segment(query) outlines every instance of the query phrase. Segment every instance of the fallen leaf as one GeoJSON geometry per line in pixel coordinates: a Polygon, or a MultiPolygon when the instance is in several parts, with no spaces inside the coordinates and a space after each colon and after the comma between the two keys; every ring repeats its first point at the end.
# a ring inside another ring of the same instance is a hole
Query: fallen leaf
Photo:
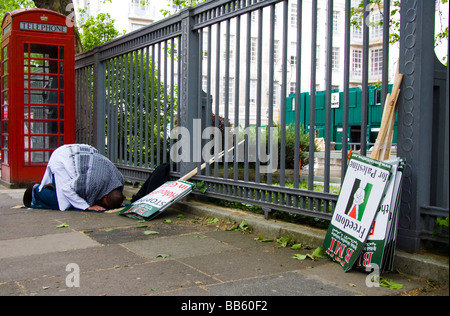
{"type": "Polygon", "coordinates": [[[147,230],[149,231],[146,231],[145,230],[144,235],[154,235],[159,234],[159,232],[153,231],[147,230]]]}
{"type": "Polygon", "coordinates": [[[219,222],[219,219],[218,218],[214,218],[209,220],[208,219],[207,223],[210,224],[219,222]]]}
{"type": "Polygon", "coordinates": [[[302,261],[306,259],[307,257],[307,255],[297,254],[295,254],[292,258],[302,261]]]}
{"type": "Polygon", "coordinates": [[[291,246],[291,249],[296,250],[298,250],[302,248],[302,244],[295,244],[291,246]]]}
{"type": "Polygon", "coordinates": [[[55,228],[62,228],[69,227],[69,225],[68,224],[64,222],[63,224],[55,226],[57,227],[55,228]]]}

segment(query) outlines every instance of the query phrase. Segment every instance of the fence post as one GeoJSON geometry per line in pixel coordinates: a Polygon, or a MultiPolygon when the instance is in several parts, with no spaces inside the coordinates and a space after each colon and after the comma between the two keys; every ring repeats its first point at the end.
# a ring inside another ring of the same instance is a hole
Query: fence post
{"type": "Polygon", "coordinates": [[[106,87],[105,82],[105,68],[104,64],[99,59],[99,53],[97,47],[94,56],[94,66],[93,105],[93,146],[98,150],[100,154],[105,155],[105,91],[106,87]]]}
{"type": "Polygon", "coordinates": [[[182,139],[182,151],[189,147],[190,153],[189,161],[180,161],[179,170],[182,176],[197,167],[194,159],[194,146],[198,140],[194,138],[194,120],[200,118],[200,113],[198,113],[198,106],[199,64],[199,33],[191,30],[194,24],[193,13],[193,8],[189,8],[181,12],[182,23],[181,48],[182,53],[181,62],[181,92],[179,105],[180,121],[177,126],[186,128],[189,132],[189,144],[187,139],[182,139]]]}
{"type": "Polygon", "coordinates": [[[404,74],[403,82],[399,99],[398,128],[398,156],[406,158],[406,165],[404,175],[403,190],[400,209],[398,244],[399,248],[413,252],[419,251],[420,246],[420,234],[422,226],[421,207],[430,204],[430,190],[432,167],[431,163],[432,143],[434,63],[435,58],[434,47],[434,23],[429,22],[435,20],[435,1],[401,1],[400,57],[399,71],[404,74]]]}

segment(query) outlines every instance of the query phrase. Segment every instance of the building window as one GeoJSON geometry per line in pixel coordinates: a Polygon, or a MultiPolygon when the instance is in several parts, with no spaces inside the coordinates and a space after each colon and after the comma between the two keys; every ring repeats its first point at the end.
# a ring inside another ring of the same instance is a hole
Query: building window
{"type": "Polygon", "coordinates": [[[290,62],[292,66],[295,66],[297,63],[297,55],[296,57],[297,49],[297,43],[291,43],[291,51],[290,62]]]}
{"type": "Polygon", "coordinates": [[[279,46],[280,42],[276,40],[274,42],[274,63],[277,63],[279,61],[280,51],[280,44],[279,46]]]}
{"type": "Polygon", "coordinates": [[[289,92],[291,94],[295,94],[296,92],[296,82],[292,82],[290,83],[289,92]]]}
{"type": "Polygon", "coordinates": [[[351,31],[352,39],[357,41],[362,40],[363,36],[363,33],[361,25],[361,18],[358,18],[358,20],[356,24],[352,26],[351,31]]]}
{"type": "Polygon", "coordinates": [[[352,75],[355,76],[361,76],[362,74],[362,50],[353,50],[352,55],[352,75]]]}
{"type": "MultiPolygon", "coordinates": [[[[229,78],[228,81],[228,90],[227,92],[224,88],[223,91],[223,104],[226,105],[226,102],[228,96],[228,106],[231,106],[233,103],[233,96],[234,82],[234,78],[229,78]]],[[[223,81],[224,85],[223,85],[225,88],[225,83],[227,80],[226,76],[225,78],[224,76],[223,81]]]]}
{"type": "Polygon", "coordinates": [[[381,14],[379,13],[372,13],[370,19],[371,20],[370,27],[370,35],[372,40],[382,39],[383,35],[383,18],[381,14]]]}
{"type": "Polygon", "coordinates": [[[291,27],[296,28],[297,26],[297,6],[294,2],[294,4],[291,4],[291,27]]]}
{"type": "Polygon", "coordinates": [[[340,52],[340,48],[334,47],[332,50],[332,69],[333,71],[337,71],[339,70],[340,52]]]}
{"type": "Polygon", "coordinates": [[[339,35],[340,27],[340,12],[336,11],[333,11],[333,31],[334,35],[339,35]]]}
{"type": "Polygon", "coordinates": [[[252,63],[256,63],[257,57],[257,38],[251,38],[251,61],[252,63]]]}
{"type": "Polygon", "coordinates": [[[371,75],[374,76],[378,76],[382,74],[383,60],[383,50],[381,49],[374,49],[372,50],[371,51],[371,75]]]}

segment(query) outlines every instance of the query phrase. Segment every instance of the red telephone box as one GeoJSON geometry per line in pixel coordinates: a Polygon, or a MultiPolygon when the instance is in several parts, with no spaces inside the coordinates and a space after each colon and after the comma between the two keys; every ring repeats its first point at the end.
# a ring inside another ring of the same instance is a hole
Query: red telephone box
{"type": "Polygon", "coordinates": [[[75,143],[74,62],[74,38],[72,24],[66,22],[66,16],[49,10],[41,9],[19,9],[5,15],[2,24],[1,61],[1,177],[3,184],[21,186],[33,182],[40,182],[52,151],[64,144],[75,143]]]}

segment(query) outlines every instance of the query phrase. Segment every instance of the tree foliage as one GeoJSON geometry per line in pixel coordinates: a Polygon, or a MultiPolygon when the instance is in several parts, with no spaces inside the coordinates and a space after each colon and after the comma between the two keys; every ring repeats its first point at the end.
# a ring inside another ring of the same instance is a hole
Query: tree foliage
{"type": "Polygon", "coordinates": [[[81,43],[82,41],[83,50],[89,50],[99,45],[103,44],[112,40],[119,36],[124,35],[126,31],[120,32],[116,29],[114,25],[114,21],[108,13],[99,13],[96,17],[90,16],[80,27],[81,31],[80,35],[81,43]]]}
{"type": "MultiPolygon", "coordinates": [[[[352,8],[351,14],[352,16],[352,22],[351,22],[354,27],[361,27],[365,10],[370,10],[370,12],[374,12],[378,11],[383,16],[383,0],[370,0],[370,8],[364,8],[364,1],[360,0],[358,6],[352,8]]],[[[401,13],[401,0],[394,0],[391,6],[390,15],[388,18],[390,27],[390,43],[392,44],[397,43],[400,39],[400,22],[398,18],[395,18],[401,13]]],[[[448,24],[446,27],[442,26],[435,36],[435,47],[442,43],[443,40],[448,39],[448,24]]],[[[437,8],[437,14],[436,19],[442,20],[442,16],[443,12],[441,6],[448,3],[448,0],[435,0],[437,8]]],[[[383,21],[387,20],[387,18],[383,18],[383,19],[377,22],[371,22],[369,26],[375,27],[381,25],[383,25],[383,21]]]]}
{"type": "Polygon", "coordinates": [[[178,10],[194,6],[200,3],[206,1],[204,0],[168,0],[166,1],[170,3],[166,6],[168,6],[168,9],[162,9],[161,12],[165,17],[171,15],[173,10],[172,9],[174,5],[178,10]]]}

